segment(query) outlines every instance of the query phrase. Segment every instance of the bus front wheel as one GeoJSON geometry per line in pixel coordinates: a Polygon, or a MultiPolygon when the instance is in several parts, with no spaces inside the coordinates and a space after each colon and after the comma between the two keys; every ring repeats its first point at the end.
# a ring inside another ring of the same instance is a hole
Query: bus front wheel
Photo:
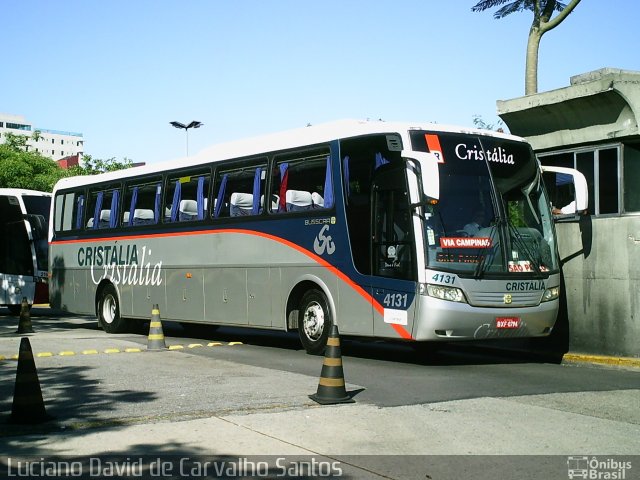
{"type": "Polygon", "coordinates": [[[302,298],[299,309],[298,328],[299,335],[301,342],[307,353],[314,355],[319,355],[324,352],[333,321],[326,296],[321,292],[317,290],[309,290],[302,298]]]}
{"type": "Polygon", "coordinates": [[[120,312],[118,298],[116,290],[113,285],[107,285],[102,290],[99,298],[98,307],[98,317],[100,326],[106,333],[118,333],[124,331],[127,323],[120,317],[120,312]]]}

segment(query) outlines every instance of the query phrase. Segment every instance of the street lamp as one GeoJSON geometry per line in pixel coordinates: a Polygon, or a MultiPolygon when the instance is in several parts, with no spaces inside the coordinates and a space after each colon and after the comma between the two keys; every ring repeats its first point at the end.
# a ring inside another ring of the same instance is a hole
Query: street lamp
{"type": "Polygon", "coordinates": [[[198,121],[192,121],[187,125],[184,124],[180,122],[174,121],[170,122],[170,124],[176,128],[180,129],[184,129],[186,133],[186,153],[188,157],[189,155],[188,136],[188,129],[193,128],[198,128],[203,125],[203,123],[198,121]]]}

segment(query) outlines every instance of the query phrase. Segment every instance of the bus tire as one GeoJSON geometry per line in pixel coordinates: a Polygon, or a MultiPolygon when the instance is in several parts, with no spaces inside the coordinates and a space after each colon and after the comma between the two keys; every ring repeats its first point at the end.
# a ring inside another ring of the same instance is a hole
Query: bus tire
{"type": "Polygon", "coordinates": [[[313,355],[319,355],[323,354],[326,346],[328,337],[333,323],[331,312],[326,296],[319,290],[313,289],[305,293],[300,303],[298,323],[298,331],[301,342],[307,353],[313,355]]]}
{"type": "Polygon", "coordinates": [[[116,290],[114,286],[108,283],[101,291],[98,302],[98,318],[100,327],[107,333],[119,333],[125,331],[126,326],[126,322],[120,315],[120,311],[118,298],[116,290]]]}

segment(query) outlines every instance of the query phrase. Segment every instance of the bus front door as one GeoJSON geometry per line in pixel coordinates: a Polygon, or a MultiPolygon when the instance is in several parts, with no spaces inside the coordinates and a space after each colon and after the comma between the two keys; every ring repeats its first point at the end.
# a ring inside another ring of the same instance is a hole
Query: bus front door
{"type": "Polygon", "coordinates": [[[415,311],[415,284],[416,274],[415,249],[412,231],[412,213],[408,196],[406,173],[403,165],[382,165],[376,173],[373,184],[372,195],[372,271],[371,282],[372,296],[382,308],[382,321],[374,314],[374,336],[395,338],[399,335],[403,338],[409,337],[412,330],[415,311]]]}

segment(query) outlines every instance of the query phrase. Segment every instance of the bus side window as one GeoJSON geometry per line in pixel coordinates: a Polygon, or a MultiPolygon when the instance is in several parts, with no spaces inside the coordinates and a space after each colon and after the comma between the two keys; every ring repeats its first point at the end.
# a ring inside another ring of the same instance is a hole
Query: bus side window
{"type": "Polygon", "coordinates": [[[97,189],[89,192],[88,215],[91,215],[86,224],[86,229],[99,229],[114,228],[118,226],[118,220],[120,189],[115,186],[107,186],[99,190],[97,189]]]}
{"type": "Polygon", "coordinates": [[[165,222],[183,222],[201,220],[205,218],[208,205],[208,201],[210,178],[209,173],[195,173],[190,175],[177,178],[175,177],[169,179],[164,214],[165,222]]]}
{"type": "Polygon", "coordinates": [[[139,184],[127,186],[123,202],[122,225],[126,227],[154,224],[158,222],[160,210],[161,188],[161,179],[151,179],[139,184]]]}
{"type": "Polygon", "coordinates": [[[319,209],[328,209],[333,207],[334,201],[333,182],[331,166],[331,157],[326,154],[320,154],[316,153],[308,156],[298,155],[294,157],[288,156],[285,161],[277,162],[273,177],[272,194],[270,209],[271,213],[296,212],[319,209]]]}
{"type": "Polygon", "coordinates": [[[214,192],[214,205],[212,213],[213,218],[220,218],[258,215],[263,211],[264,199],[264,188],[266,180],[266,164],[259,164],[238,169],[220,170],[216,176],[214,192]]]}
{"type": "Polygon", "coordinates": [[[54,202],[54,232],[66,231],[83,228],[84,195],[72,192],[56,195],[54,202]]]}

